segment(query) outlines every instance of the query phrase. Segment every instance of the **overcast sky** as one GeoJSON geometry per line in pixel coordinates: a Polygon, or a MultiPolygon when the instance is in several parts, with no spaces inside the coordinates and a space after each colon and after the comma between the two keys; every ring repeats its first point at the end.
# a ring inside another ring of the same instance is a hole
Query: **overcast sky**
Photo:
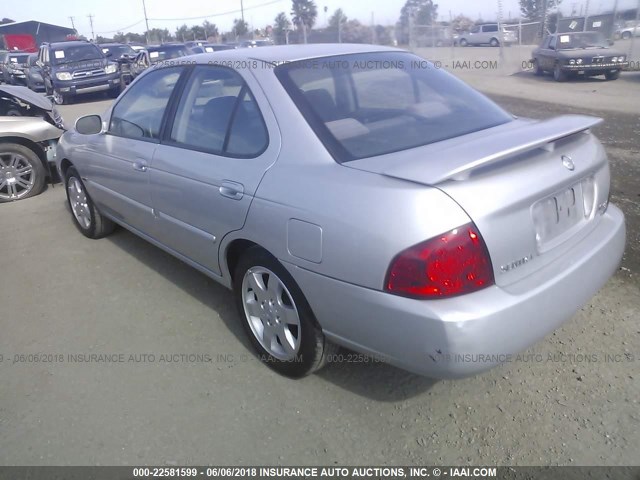
{"type": "MultiPolygon", "coordinates": [[[[142,33],[145,29],[142,0],[27,0],[17,1],[3,0],[0,15],[19,21],[31,19],[71,27],[70,15],[74,17],[75,26],[79,33],[91,38],[91,29],[88,15],[93,14],[94,29],[96,33],[107,37],[118,31],[129,31],[142,33]]],[[[199,24],[206,19],[217,25],[221,31],[230,30],[234,19],[240,17],[241,0],[146,0],[149,27],[167,28],[173,33],[177,27],[185,23],[189,25],[199,24]],[[192,19],[188,17],[204,17],[192,19]]],[[[347,16],[369,24],[373,13],[375,23],[390,25],[396,22],[405,0],[315,0],[319,11],[317,26],[325,26],[324,6],[328,7],[328,17],[336,8],[342,8],[347,16]]],[[[497,18],[498,0],[435,0],[439,5],[439,20],[448,20],[450,11],[454,16],[462,13],[475,20],[479,17],[490,20],[497,18]]],[[[261,28],[272,23],[275,16],[282,11],[290,14],[291,0],[243,0],[246,21],[254,28],[261,28]]],[[[504,18],[517,17],[520,13],[518,0],[503,0],[504,18]]],[[[611,10],[614,0],[590,0],[590,10],[595,11],[611,10]]],[[[587,0],[564,0],[563,9],[567,15],[575,4],[577,12],[587,0]]],[[[620,8],[636,6],[638,0],[618,0],[620,8]]]]}

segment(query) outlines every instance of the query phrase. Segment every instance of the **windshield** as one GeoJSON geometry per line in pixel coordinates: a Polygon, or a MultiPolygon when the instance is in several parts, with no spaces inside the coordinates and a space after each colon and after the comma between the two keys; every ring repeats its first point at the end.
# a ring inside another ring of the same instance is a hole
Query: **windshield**
{"type": "Polygon", "coordinates": [[[29,56],[28,54],[24,54],[20,55],[10,55],[9,60],[10,63],[24,64],[26,63],[29,56]]]}
{"type": "Polygon", "coordinates": [[[189,53],[185,46],[168,46],[164,47],[154,47],[148,49],[150,59],[152,63],[154,63],[165,60],[170,59],[176,58],[188,55],[189,53]]]}
{"type": "Polygon", "coordinates": [[[456,78],[421,58],[409,53],[394,52],[345,55],[284,64],[275,69],[276,74],[312,128],[334,157],[339,163],[405,150],[486,129],[511,121],[512,117],[492,102],[456,78]]]}
{"type": "Polygon", "coordinates": [[[96,46],[88,44],[89,45],[69,46],[62,48],[53,49],[51,58],[53,63],[57,65],[68,63],[102,59],[104,57],[100,50],[96,46]]]}
{"type": "Polygon", "coordinates": [[[136,53],[131,46],[127,45],[119,45],[115,46],[101,47],[103,53],[108,54],[106,53],[111,53],[114,59],[120,58],[124,55],[134,56],[136,53]]]}
{"type": "Polygon", "coordinates": [[[559,50],[583,48],[608,48],[608,42],[602,33],[596,32],[582,32],[580,33],[562,35],[558,35],[558,40],[557,44],[559,50]]]}

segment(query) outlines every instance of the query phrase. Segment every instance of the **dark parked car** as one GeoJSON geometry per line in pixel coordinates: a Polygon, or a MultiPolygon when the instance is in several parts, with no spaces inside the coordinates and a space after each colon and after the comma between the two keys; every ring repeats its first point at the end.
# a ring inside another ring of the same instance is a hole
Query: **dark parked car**
{"type": "Polygon", "coordinates": [[[205,53],[211,53],[213,52],[233,49],[236,47],[230,45],[220,44],[208,44],[204,44],[195,46],[189,48],[190,52],[194,54],[205,53]]]}
{"type": "Polygon", "coordinates": [[[26,66],[29,53],[23,52],[8,52],[3,61],[1,66],[3,79],[4,83],[15,85],[25,85],[25,76],[24,69],[26,66]]]}
{"type": "Polygon", "coordinates": [[[135,59],[137,52],[129,44],[113,43],[107,43],[103,44],[99,44],[99,46],[105,55],[112,60],[118,63],[123,84],[124,85],[128,84],[132,79],[130,68],[131,62],[135,59]]]}
{"type": "Polygon", "coordinates": [[[42,68],[37,64],[38,54],[32,54],[28,56],[27,67],[25,68],[26,82],[26,86],[34,91],[45,91],[44,80],[42,74],[42,68]]]}
{"type": "Polygon", "coordinates": [[[110,61],[96,45],[85,41],[67,41],[69,42],[44,43],[40,48],[38,58],[38,64],[42,69],[45,88],[48,95],[53,95],[54,101],[58,104],[68,103],[71,99],[79,95],[95,92],[106,91],[112,98],[116,98],[121,90],[120,72],[117,63],[110,61]]]}
{"type": "Polygon", "coordinates": [[[626,55],[617,50],[610,48],[611,44],[601,32],[578,32],[574,33],[563,33],[548,35],[540,46],[533,51],[532,60],[535,75],[542,75],[546,72],[552,72],[555,80],[561,82],[572,76],[581,76],[586,77],[591,76],[604,75],[607,80],[614,80],[618,78],[622,69],[628,66],[626,55]]]}
{"type": "Polygon", "coordinates": [[[58,139],[62,135],[64,126],[62,119],[49,99],[22,86],[1,86],[0,91],[0,203],[24,199],[38,194],[44,189],[47,178],[51,178],[51,173],[56,171],[48,166],[53,162],[55,149],[58,139]]]}
{"type": "Polygon", "coordinates": [[[173,60],[190,54],[189,50],[185,44],[163,44],[161,45],[154,45],[148,46],[146,50],[140,51],[131,64],[131,73],[134,78],[151,66],[160,62],[173,60]]]}

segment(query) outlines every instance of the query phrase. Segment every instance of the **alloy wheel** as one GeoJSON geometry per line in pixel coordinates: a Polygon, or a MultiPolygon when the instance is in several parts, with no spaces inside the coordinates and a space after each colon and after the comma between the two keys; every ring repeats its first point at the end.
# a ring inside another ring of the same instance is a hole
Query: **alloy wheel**
{"type": "Polygon", "coordinates": [[[78,179],[74,177],[70,177],[67,185],[69,202],[74,216],[81,227],[86,230],[90,228],[91,224],[91,215],[87,200],[87,197],[82,185],[78,179]]]}
{"type": "Polygon", "coordinates": [[[30,193],[34,186],[36,174],[32,165],[28,158],[20,154],[11,152],[12,153],[0,153],[0,198],[7,200],[17,200],[26,196],[30,193]]]}
{"type": "Polygon", "coordinates": [[[267,352],[278,360],[287,361],[294,359],[299,352],[302,338],[301,331],[300,317],[292,295],[279,277],[271,271],[263,267],[254,267],[247,270],[244,276],[242,284],[242,300],[244,311],[247,321],[254,336],[259,343],[267,352]]]}

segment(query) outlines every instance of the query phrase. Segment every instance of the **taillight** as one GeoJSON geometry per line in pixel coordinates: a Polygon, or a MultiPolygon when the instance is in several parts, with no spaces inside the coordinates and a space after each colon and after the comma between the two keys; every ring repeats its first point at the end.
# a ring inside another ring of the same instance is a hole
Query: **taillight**
{"type": "Polygon", "coordinates": [[[421,298],[445,298],[470,293],[487,287],[494,284],[493,270],[487,248],[479,232],[472,222],[409,248],[400,253],[391,263],[385,284],[386,291],[400,295],[421,298]]]}

